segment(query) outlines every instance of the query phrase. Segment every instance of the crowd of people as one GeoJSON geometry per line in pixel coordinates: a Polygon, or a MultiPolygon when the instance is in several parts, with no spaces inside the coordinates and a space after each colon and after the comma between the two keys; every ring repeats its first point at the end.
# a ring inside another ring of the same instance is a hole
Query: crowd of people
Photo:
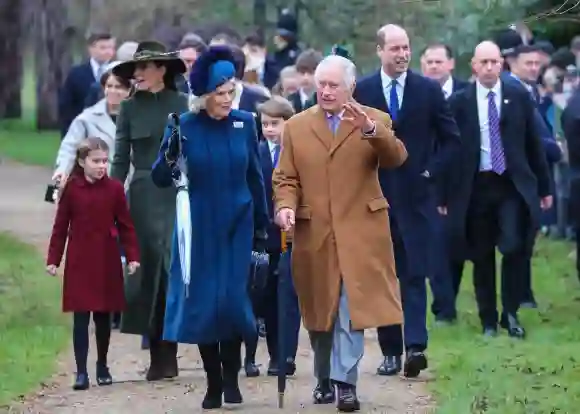
{"type": "Polygon", "coordinates": [[[59,98],[63,138],[57,157],[53,179],[61,186],[46,270],[55,276],[68,242],[64,275],[63,310],[74,314],[73,339],[77,369],[74,390],[89,389],[87,361],[90,314],[96,325],[98,386],[113,383],[106,359],[112,327],[119,327],[122,333],[141,335],[150,355],[148,382],[179,376],[178,343],[198,344],[207,380],[204,410],[243,402],[237,379],[242,368],[248,377],[261,375],[255,358],[260,336],[265,336],[269,357],[267,375],[294,374],[301,321],[308,332],[314,355],[314,404],[337,404],[338,411],[360,411],[357,389],[358,365],[364,353],[364,329],[376,329],[384,359],[378,362],[377,375],[416,377],[428,367],[427,279],[434,297],[430,308],[438,324],[454,324],[458,317],[457,300],[465,261],[472,261],[475,293],[483,336],[495,337],[502,327],[511,338],[524,339],[527,333],[517,317],[520,307],[538,307],[532,288],[532,254],[538,233],[579,240],[577,223],[580,206],[577,139],[579,122],[576,62],[580,40],[575,38],[570,49],[555,50],[547,41],[534,41],[513,29],[502,30],[493,40],[483,40],[473,51],[471,79],[457,79],[452,48],[436,41],[421,51],[421,73],[409,69],[412,45],[404,28],[389,23],[378,30],[376,47],[380,68],[360,79],[350,53],[337,45],[329,55],[299,46],[295,17],[282,14],[273,41],[275,52],[267,52],[264,38],[253,33],[241,44],[223,32],[207,40],[194,33],[186,34],[175,54],[158,41],[126,42],[116,49],[114,36],[105,32],[88,37],[89,61],[71,69],[59,98]],[[176,231],[175,180],[187,176],[192,228],[190,283],[183,283],[176,231]],[[501,313],[496,304],[496,248],[501,252],[501,313]],[[269,261],[262,270],[252,271],[252,251],[268,253],[269,261]],[[166,119],[170,113],[180,114],[181,148],[166,119]]]}

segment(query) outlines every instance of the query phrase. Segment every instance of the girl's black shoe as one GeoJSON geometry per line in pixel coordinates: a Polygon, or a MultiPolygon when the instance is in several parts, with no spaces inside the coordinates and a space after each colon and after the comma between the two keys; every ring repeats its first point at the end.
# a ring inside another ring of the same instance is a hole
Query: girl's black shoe
{"type": "Polygon", "coordinates": [[[108,367],[104,365],[97,364],[96,374],[97,376],[97,384],[100,386],[107,386],[112,384],[113,380],[108,367]]]}
{"type": "Polygon", "coordinates": [[[73,390],[78,391],[83,390],[87,390],[90,386],[89,382],[89,378],[87,373],[77,373],[75,382],[74,382],[73,386],[73,390]]]}

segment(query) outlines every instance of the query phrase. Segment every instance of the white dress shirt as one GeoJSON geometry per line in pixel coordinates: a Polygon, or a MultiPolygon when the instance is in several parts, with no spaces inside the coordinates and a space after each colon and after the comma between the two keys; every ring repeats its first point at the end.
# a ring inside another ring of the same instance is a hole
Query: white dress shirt
{"type": "Polygon", "coordinates": [[[309,101],[310,97],[302,88],[299,91],[299,96],[301,101],[301,105],[303,108],[305,107],[307,102],[309,101]]]}
{"type": "Polygon", "coordinates": [[[490,133],[488,102],[488,95],[491,90],[495,93],[494,99],[498,112],[498,116],[500,115],[502,98],[501,84],[499,80],[491,89],[484,86],[478,81],[476,81],[476,90],[478,113],[480,133],[481,150],[480,154],[480,171],[492,171],[490,133]]]}
{"type": "Polygon", "coordinates": [[[103,73],[104,74],[108,64],[107,63],[101,64],[92,58],[90,60],[90,64],[96,81],[100,83],[100,75],[101,77],[103,73]]]}
{"type": "Polygon", "coordinates": [[[447,99],[452,95],[453,91],[453,78],[450,76],[444,83],[442,86],[442,90],[445,97],[447,99]]]}
{"type": "Polygon", "coordinates": [[[274,164],[275,159],[275,155],[276,147],[280,145],[268,140],[267,139],[268,146],[270,153],[272,164],[274,164]]]}
{"type": "MultiPolygon", "coordinates": [[[[392,85],[393,78],[386,74],[382,68],[380,73],[383,90],[383,92],[388,106],[390,103],[390,96],[392,85]]],[[[404,87],[405,87],[407,72],[403,72],[397,79],[397,86],[396,84],[397,91],[397,95],[399,103],[399,110],[401,109],[403,101],[404,87]]]]}
{"type": "Polygon", "coordinates": [[[237,81],[235,83],[235,95],[233,99],[232,105],[232,109],[239,109],[240,102],[244,87],[242,83],[243,82],[237,81]]]}

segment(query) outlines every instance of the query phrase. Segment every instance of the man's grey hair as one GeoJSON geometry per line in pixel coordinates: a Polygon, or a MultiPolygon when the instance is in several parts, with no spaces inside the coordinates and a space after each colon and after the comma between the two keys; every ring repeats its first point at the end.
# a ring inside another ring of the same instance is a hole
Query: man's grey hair
{"type": "Polygon", "coordinates": [[[314,77],[317,84],[319,82],[320,72],[325,69],[329,67],[340,67],[343,72],[343,79],[344,85],[348,88],[354,87],[356,80],[356,67],[354,63],[350,60],[344,57],[337,55],[331,55],[324,58],[318,65],[315,71],[314,77]]]}

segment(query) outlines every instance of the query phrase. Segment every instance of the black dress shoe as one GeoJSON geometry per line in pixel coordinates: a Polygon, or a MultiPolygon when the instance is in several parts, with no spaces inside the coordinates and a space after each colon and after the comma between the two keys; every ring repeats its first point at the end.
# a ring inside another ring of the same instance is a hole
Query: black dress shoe
{"type": "Polygon", "coordinates": [[[495,326],[484,326],[482,332],[483,336],[488,337],[496,337],[498,332],[497,331],[497,327],[495,326]]]}
{"type": "Polygon", "coordinates": [[[520,324],[516,315],[512,314],[504,314],[501,319],[501,327],[507,330],[509,336],[513,338],[524,339],[526,335],[526,331],[520,324]]]}
{"type": "Polygon", "coordinates": [[[286,362],[285,366],[286,368],[286,374],[287,376],[291,376],[295,375],[296,369],[296,364],[294,360],[292,359],[288,359],[286,362]]]}
{"type": "Polygon", "coordinates": [[[314,404],[330,404],[334,403],[335,399],[335,391],[329,379],[320,380],[316,387],[314,388],[313,393],[313,400],[314,404]]]}
{"type": "Polygon", "coordinates": [[[255,363],[256,362],[246,361],[244,365],[244,367],[245,373],[248,378],[257,377],[260,375],[260,371],[258,367],[255,363]]]}
{"type": "Polygon", "coordinates": [[[88,389],[90,385],[89,378],[87,373],[77,373],[75,381],[73,385],[73,390],[77,391],[86,390],[88,389]]]}
{"type": "Polygon", "coordinates": [[[265,322],[263,318],[258,318],[257,321],[257,329],[259,337],[265,338],[266,336],[266,331],[265,322]]]}
{"type": "Polygon", "coordinates": [[[113,380],[108,367],[105,365],[97,363],[96,373],[96,377],[97,383],[100,386],[107,386],[112,384],[113,380]]]}
{"type": "Polygon", "coordinates": [[[267,371],[267,376],[277,376],[279,372],[279,366],[277,362],[275,361],[270,361],[267,371]]]}
{"type": "Polygon", "coordinates": [[[411,349],[407,351],[404,367],[404,376],[408,378],[417,378],[420,372],[428,367],[427,359],[424,352],[416,350],[411,349]]]}
{"type": "Polygon", "coordinates": [[[402,363],[401,356],[385,356],[383,361],[377,369],[377,374],[383,376],[392,376],[396,375],[401,371],[402,367],[402,363]]]}
{"type": "Polygon", "coordinates": [[[356,392],[356,388],[352,385],[340,383],[341,384],[337,384],[337,410],[340,412],[354,412],[360,410],[360,403],[357,397],[356,392]]]}

